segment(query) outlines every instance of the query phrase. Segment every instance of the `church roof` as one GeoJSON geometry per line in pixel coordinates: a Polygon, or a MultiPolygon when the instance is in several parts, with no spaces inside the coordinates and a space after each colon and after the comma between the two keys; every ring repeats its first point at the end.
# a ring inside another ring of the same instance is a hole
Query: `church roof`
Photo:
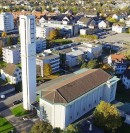
{"type": "Polygon", "coordinates": [[[48,90],[47,91],[43,91],[41,92],[42,96],[41,98],[42,98],[49,102],[54,103],[68,103],[74,100],[83,95],[89,91],[93,90],[93,89],[109,80],[112,76],[101,69],[91,69],[83,73],[79,74],[75,76],[71,79],[69,79],[63,82],[57,84],[52,87],[48,88],[48,90]]]}

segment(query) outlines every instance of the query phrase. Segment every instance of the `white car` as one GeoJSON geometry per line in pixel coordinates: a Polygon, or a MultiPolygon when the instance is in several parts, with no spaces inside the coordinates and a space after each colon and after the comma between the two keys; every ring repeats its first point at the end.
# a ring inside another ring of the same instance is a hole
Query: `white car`
{"type": "Polygon", "coordinates": [[[5,99],[5,95],[1,95],[0,97],[1,99],[5,99]]]}

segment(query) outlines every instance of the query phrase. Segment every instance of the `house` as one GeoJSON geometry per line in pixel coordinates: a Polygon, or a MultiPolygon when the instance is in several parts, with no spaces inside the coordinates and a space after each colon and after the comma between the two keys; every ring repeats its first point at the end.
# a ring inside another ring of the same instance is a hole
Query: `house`
{"type": "Polygon", "coordinates": [[[106,29],[106,28],[110,27],[110,25],[108,21],[102,20],[98,23],[98,28],[102,29],[106,29]]]}
{"type": "Polygon", "coordinates": [[[126,19],[125,22],[126,26],[129,27],[130,27],[130,17],[126,19]]]}
{"type": "Polygon", "coordinates": [[[88,27],[90,23],[93,19],[91,18],[85,17],[81,17],[77,22],[77,23],[79,26],[79,28],[86,27],[88,27]]]}
{"type": "Polygon", "coordinates": [[[124,24],[113,24],[112,27],[112,31],[119,33],[123,33],[126,29],[124,24]]]}
{"type": "Polygon", "coordinates": [[[0,95],[5,95],[14,91],[15,91],[15,87],[10,84],[3,84],[5,85],[0,85],[0,95]]]}
{"type": "Polygon", "coordinates": [[[122,82],[124,85],[126,89],[130,89],[130,69],[128,69],[123,73],[122,78],[122,82]]]}
{"type": "Polygon", "coordinates": [[[126,71],[127,67],[128,63],[127,65],[126,56],[123,54],[113,54],[109,56],[108,59],[108,64],[113,67],[114,70],[116,74],[122,74],[126,71]]]}
{"type": "Polygon", "coordinates": [[[113,14],[112,18],[118,20],[119,20],[123,17],[119,14],[113,14]]]}
{"type": "MultiPolygon", "coordinates": [[[[59,71],[60,64],[60,60],[59,55],[54,54],[50,53],[44,53],[46,52],[38,54],[37,53],[36,61],[36,65],[39,66],[40,66],[41,72],[40,73],[42,74],[40,74],[43,78],[44,74],[43,71],[44,73],[44,64],[50,64],[50,65],[52,69],[52,73],[55,73],[59,71]]],[[[40,70],[38,69],[37,69],[38,71],[40,70]]]]}
{"type": "Polygon", "coordinates": [[[52,86],[50,86],[45,90],[41,90],[40,97],[40,111],[39,115],[40,119],[45,120],[47,120],[54,128],[57,127],[63,129],[78,119],[98,105],[102,99],[103,101],[109,102],[113,101],[115,98],[116,89],[117,85],[118,78],[114,76],[114,77],[110,75],[104,71],[100,69],[91,69],[85,71],[81,70],[75,73],[75,74],[72,79],[72,77],[71,77],[52,86]]]}
{"type": "Polygon", "coordinates": [[[21,78],[22,72],[21,74],[21,69],[14,64],[8,63],[7,66],[1,69],[1,78],[4,80],[8,80],[8,82],[12,84],[16,84],[22,80],[21,78]]]}

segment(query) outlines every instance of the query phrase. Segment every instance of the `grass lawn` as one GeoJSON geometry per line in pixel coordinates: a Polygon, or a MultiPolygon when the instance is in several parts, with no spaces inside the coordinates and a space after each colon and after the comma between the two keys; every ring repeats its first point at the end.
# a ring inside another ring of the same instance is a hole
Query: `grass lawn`
{"type": "Polygon", "coordinates": [[[116,100],[117,100],[121,102],[130,102],[130,90],[125,89],[124,85],[121,83],[121,81],[118,83],[116,95],[116,100]]]}
{"type": "Polygon", "coordinates": [[[13,129],[14,129],[13,125],[4,118],[0,116],[0,133],[7,133],[11,131],[13,129]]]}
{"type": "Polygon", "coordinates": [[[23,105],[19,105],[19,106],[12,108],[11,111],[14,116],[21,116],[25,115],[29,113],[29,111],[28,111],[24,109],[23,110],[23,105]]]}
{"type": "Polygon", "coordinates": [[[70,43],[72,43],[72,40],[62,39],[57,39],[52,42],[54,43],[58,43],[62,45],[70,43]]]}

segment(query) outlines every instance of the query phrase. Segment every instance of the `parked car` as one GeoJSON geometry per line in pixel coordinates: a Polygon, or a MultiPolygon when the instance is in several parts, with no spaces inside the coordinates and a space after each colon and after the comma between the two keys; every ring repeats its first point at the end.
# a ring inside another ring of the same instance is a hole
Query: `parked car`
{"type": "Polygon", "coordinates": [[[5,95],[1,95],[0,97],[1,99],[5,99],[5,95]]]}
{"type": "Polygon", "coordinates": [[[15,105],[23,102],[22,98],[21,100],[17,100],[13,102],[13,105],[15,105]]]}

